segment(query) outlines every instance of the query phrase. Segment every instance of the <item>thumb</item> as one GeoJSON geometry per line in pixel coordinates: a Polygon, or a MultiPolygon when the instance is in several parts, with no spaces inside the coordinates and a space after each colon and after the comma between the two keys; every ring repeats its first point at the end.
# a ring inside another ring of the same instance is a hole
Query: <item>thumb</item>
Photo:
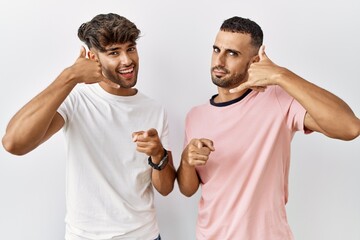
{"type": "Polygon", "coordinates": [[[202,145],[207,147],[212,151],[214,151],[215,150],[213,141],[208,139],[203,139],[205,138],[201,139],[200,140],[202,144],[202,145]]]}
{"type": "Polygon", "coordinates": [[[80,58],[85,58],[86,56],[86,51],[84,47],[85,46],[81,46],[79,58],[78,56],[78,60],[80,58]]]}
{"type": "Polygon", "coordinates": [[[192,145],[199,149],[201,149],[203,146],[203,144],[200,139],[192,139],[189,145],[191,144],[192,145]]]}
{"type": "Polygon", "coordinates": [[[157,136],[157,134],[158,134],[156,129],[153,128],[149,129],[149,130],[145,132],[145,136],[154,137],[152,136],[157,136]]]}
{"type": "Polygon", "coordinates": [[[267,56],[265,52],[265,45],[262,45],[259,49],[258,56],[259,54],[260,61],[264,60],[268,57],[267,56]]]}

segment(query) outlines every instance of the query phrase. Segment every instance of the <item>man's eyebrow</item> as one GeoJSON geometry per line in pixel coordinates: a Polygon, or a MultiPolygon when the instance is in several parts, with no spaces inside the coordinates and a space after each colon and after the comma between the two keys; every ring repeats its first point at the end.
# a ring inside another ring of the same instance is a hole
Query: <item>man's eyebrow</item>
{"type": "MultiPolygon", "coordinates": [[[[118,47],[109,47],[111,48],[106,48],[105,51],[116,51],[122,48],[118,47]]],[[[130,43],[125,47],[128,48],[136,46],[136,43],[130,43]]]]}
{"type": "Polygon", "coordinates": [[[114,48],[108,48],[104,50],[106,51],[115,51],[121,49],[118,47],[112,47],[114,48]]]}

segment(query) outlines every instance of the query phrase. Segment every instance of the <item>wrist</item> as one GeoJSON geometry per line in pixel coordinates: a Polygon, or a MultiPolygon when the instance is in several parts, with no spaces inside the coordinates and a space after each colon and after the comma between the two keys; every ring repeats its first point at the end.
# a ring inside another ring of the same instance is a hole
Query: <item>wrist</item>
{"type": "Polygon", "coordinates": [[[166,150],[164,150],[166,149],[162,147],[156,152],[158,153],[149,156],[154,164],[159,164],[159,163],[162,159],[163,157],[164,159],[165,154],[167,154],[166,150]]]}
{"type": "Polygon", "coordinates": [[[148,161],[148,163],[152,168],[160,171],[160,170],[164,169],[168,162],[168,153],[166,149],[164,147],[163,149],[163,153],[159,156],[163,156],[159,158],[156,159],[161,159],[156,162],[152,161],[154,160],[152,156],[149,156],[148,161]]]}
{"type": "Polygon", "coordinates": [[[182,158],[180,166],[184,168],[191,169],[195,169],[195,166],[191,164],[188,160],[189,159],[182,158]]]}
{"type": "Polygon", "coordinates": [[[72,87],[76,86],[79,82],[80,83],[77,79],[76,74],[72,71],[72,67],[67,67],[69,68],[64,69],[62,73],[60,74],[60,78],[62,78],[66,85],[68,85],[72,87]]]}
{"type": "Polygon", "coordinates": [[[273,79],[275,85],[283,86],[283,84],[287,83],[291,77],[291,72],[287,69],[283,67],[279,67],[279,71],[275,74],[274,75],[272,79],[273,79]]]}

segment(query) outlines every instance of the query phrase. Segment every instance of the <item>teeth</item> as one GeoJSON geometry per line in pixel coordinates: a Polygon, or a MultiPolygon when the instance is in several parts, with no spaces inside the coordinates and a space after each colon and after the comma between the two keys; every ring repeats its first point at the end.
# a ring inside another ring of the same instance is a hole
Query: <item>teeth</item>
{"type": "Polygon", "coordinates": [[[119,70],[119,71],[121,74],[128,73],[132,72],[133,70],[133,68],[129,69],[123,70],[119,70]]]}

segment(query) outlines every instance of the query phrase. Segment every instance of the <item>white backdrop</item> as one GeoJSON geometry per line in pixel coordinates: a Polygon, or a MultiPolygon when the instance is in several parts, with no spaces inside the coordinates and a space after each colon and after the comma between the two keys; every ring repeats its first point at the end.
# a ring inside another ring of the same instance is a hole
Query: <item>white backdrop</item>
{"type": "MultiPolygon", "coordinates": [[[[163,103],[168,110],[175,165],[178,166],[183,142],[184,118],[191,106],[207,101],[216,91],[210,80],[210,60],[214,38],[222,21],[236,15],[254,19],[262,28],[265,35],[264,41],[268,56],[279,65],[285,66],[312,82],[331,91],[346,101],[360,117],[359,75],[360,35],[360,7],[356,0],[331,1],[321,0],[284,1],[279,0],[267,1],[228,1],[200,0],[164,1],[78,0],[74,1],[32,0],[2,0],[0,4],[0,79],[1,83],[0,94],[1,113],[0,124],[0,136],[4,134],[7,123],[16,111],[51,82],[64,68],[72,64],[77,58],[81,43],[76,36],[79,25],[100,13],[115,12],[132,20],[143,31],[138,43],[141,64],[137,87],[153,98],[163,103]]],[[[290,178],[290,198],[287,207],[289,221],[296,238],[302,240],[360,240],[360,138],[350,142],[334,140],[316,133],[309,136],[298,134],[294,137],[290,178]]],[[[65,169],[63,136],[61,132],[32,152],[20,157],[11,155],[0,147],[0,238],[8,240],[61,240],[64,235],[64,203],[65,169]]],[[[174,191],[167,197],[155,195],[162,235],[165,240],[194,240],[198,193],[189,199],[181,195],[176,185],[174,191]]]]}

